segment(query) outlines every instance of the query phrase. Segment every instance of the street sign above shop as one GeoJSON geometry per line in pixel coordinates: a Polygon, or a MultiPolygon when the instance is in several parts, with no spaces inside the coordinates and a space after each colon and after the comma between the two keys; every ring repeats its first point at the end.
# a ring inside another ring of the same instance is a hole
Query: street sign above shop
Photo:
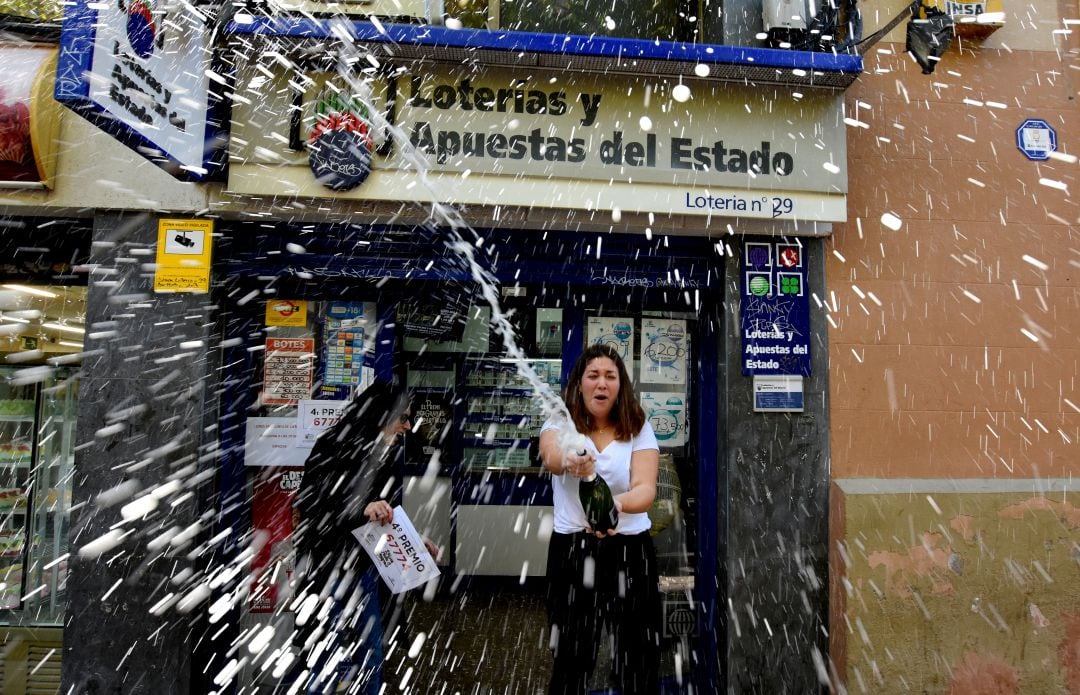
{"type": "Polygon", "coordinates": [[[170,3],[151,12],[151,0],[110,3],[76,0],[65,5],[55,91],[56,99],[176,177],[185,180],[206,180],[219,172],[222,163],[223,135],[219,131],[222,124],[212,116],[218,106],[210,88],[212,75],[216,78],[209,41],[208,15],[191,3],[170,3]]]}
{"type": "Polygon", "coordinates": [[[452,203],[801,221],[844,221],[847,217],[846,132],[834,126],[842,121],[842,97],[829,93],[797,93],[777,87],[767,91],[701,79],[577,74],[571,79],[562,73],[499,67],[476,74],[469,68],[430,66],[386,74],[348,75],[318,71],[304,72],[251,64],[238,69],[237,84],[257,83],[263,98],[256,104],[234,106],[228,191],[261,195],[328,197],[376,201],[429,201],[434,197],[452,203]],[[347,123],[352,135],[338,144],[326,136],[328,118],[347,123]],[[361,158],[346,156],[356,141],[365,141],[361,158]],[[327,94],[334,95],[334,108],[327,112],[327,94]],[[399,135],[389,138],[390,125],[399,135]]]}
{"type": "Polygon", "coordinates": [[[1051,153],[1057,150],[1056,132],[1044,119],[1026,119],[1016,130],[1016,141],[1018,149],[1031,161],[1043,161],[1048,159],[1051,153]]]}

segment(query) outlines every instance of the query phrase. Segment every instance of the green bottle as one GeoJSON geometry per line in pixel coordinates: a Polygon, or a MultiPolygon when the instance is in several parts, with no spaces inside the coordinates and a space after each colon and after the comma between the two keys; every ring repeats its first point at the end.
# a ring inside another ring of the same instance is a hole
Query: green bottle
{"type": "MultiPolygon", "coordinates": [[[[610,488],[601,476],[594,473],[590,478],[582,478],[579,482],[579,496],[589,527],[596,532],[606,532],[616,528],[618,521],[618,514],[610,488]]],[[[584,455],[583,451],[578,455],[584,455]]]]}

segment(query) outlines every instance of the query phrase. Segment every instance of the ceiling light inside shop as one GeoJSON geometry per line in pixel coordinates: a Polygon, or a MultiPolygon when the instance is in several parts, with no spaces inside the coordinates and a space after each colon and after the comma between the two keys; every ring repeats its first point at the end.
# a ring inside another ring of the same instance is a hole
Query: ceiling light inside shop
{"type": "Polygon", "coordinates": [[[26,294],[49,298],[56,298],[60,295],[42,289],[15,284],[5,284],[0,286],[7,289],[26,294]]]}
{"type": "Polygon", "coordinates": [[[63,331],[81,334],[85,334],[85,328],[71,325],[67,325],[55,322],[41,323],[41,328],[47,328],[55,330],[63,331]]]}

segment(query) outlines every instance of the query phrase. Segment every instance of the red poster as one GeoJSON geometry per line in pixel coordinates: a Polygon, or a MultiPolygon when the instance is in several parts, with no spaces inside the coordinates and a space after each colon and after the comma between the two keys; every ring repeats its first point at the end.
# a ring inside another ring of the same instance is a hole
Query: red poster
{"type": "Polygon", "coordinates": [[[252,503],[252,525],[257,535],[265,534],[265,540],[253,558],[251,567],[252,587],[249,602],[250,612],[272,612],[277,608],[279,596],[283,588],[293,576],[294,562],[292,535],[296,522],[293,499],[299,488],[304,468],[279,468],[270,473],[261,474],[256,478],[252,503]]]}
{"type": "Polygon", "coordinates": [[[55,73],[55,49],[43,47],[5,46],[0,49],[0,61],[5,68],[0,74],[0,187],[21,187],[40,188],[52,185],[51,177],[55,166],[55,142],[57,138],[59,122],[56,105],[52,97],[52,77],[55,73]]]}
{"type": "Polygon", "coordinates": [[[267,404],[295,405],[297,401],[311,397],[313,376],[314,338],[269,338],[266,342],[264,365],[263,402],[267,404]]]}

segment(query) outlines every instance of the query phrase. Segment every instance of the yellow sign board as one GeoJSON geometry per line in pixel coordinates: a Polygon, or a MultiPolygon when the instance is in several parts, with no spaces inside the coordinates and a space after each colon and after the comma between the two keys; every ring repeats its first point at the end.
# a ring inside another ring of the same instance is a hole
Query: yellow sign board
{"type": "Polygon", "coordinates": [[[154,292],[183,292],[204,293],[209,291],[213,222],[209,220],[177,219],[161,219],[159,222],[154,292]]]}
{"type": "Polygon", "coordinates": [[[271,326],[294,327],[304,327],[307,323],[307,300],[274,299],[266,302],[266,311],[265,315],[266,325],[271,326]]]}

